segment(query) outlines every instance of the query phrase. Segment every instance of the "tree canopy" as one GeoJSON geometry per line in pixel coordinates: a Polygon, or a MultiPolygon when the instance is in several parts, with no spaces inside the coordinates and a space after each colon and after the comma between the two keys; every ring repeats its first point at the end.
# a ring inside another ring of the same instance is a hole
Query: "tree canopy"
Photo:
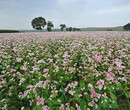
{"type": "Polygon", "coordinates": [[[46,26],[46,22],[45,18],[39,17],[37,17],[33,19],[31,23],[33,28],[37,30],[44,30],[42,29],[46,26]]]}
{"type": "Polygon", "coordinates": [[[66,27],[66,25],[65,24],[61,24],[60,27],[61,27],[61,31],[63,31],[66,27]]]}
{"type": "Polygon", "coordinates": [[[73,31],[73,28],[71,27],[70,26],[69,31],[73,31]]]}
{"type": "Polygon", "coordinates": [[[51,31],[51,28],[55,26],[53,25],[52,21],[48,21],[47,24],[47,30],[50,31],[51,31]]]}

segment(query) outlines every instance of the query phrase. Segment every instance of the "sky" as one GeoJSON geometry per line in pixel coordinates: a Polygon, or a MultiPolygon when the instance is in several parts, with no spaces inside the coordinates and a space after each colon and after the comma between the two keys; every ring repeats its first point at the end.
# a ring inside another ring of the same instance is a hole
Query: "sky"
{"type": "Polygon", "coordinates": [[[73,27],[83,28],[88,27],[108,27],[121,26],[126,24],[130,22],[130,0],[0,0],[0,29],[32,29],[31,22],[33,18],[42,16],[43,17],[48,21],[48,20],[53,22],[55,28],[59,28],[59,24],[64,24],[68,27],[72,26],[73,27]]]}

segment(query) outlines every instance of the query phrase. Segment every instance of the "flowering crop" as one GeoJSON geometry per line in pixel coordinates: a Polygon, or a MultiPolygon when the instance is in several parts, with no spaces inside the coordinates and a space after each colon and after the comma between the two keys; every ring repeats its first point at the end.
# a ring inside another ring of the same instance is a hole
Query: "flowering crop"
{"type": "Polygon", "coordinates": [[[130,32],[65,32],[53,32],[51,33],[28,33],[6,34],[1,34],[0,37],[0,108],[4,110],[42,110],[76,110],[94,110],[119,109],[130,109],[130,104],[129,100],[130,96],[129,88],[130,62],[130,32]]]}

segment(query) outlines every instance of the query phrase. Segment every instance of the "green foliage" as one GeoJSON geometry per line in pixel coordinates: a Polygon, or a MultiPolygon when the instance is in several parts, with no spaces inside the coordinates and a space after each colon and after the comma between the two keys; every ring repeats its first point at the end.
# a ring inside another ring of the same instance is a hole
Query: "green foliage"
{"type": "Polygon", "coordinates": [[[69,31],[69,28],[67,26],[66,31],[69,31]]]}
{"type": "Polygon", "coordinates": [[[78,28],[73,27],[73,29],[71,30],[76,31],[80,31],[80,29],[78,28]]]}
{"type": "MultiPolygon", "coordinates": [[[[100,37],[97,33],[96,37],[92,36],[92,37],[85,36],[85,37],[80,36],[76,37],[53,37],[53,36],[48,39],[46,37],[40,38],[42,37],[31,38],[28,40],[28,37],[25,37],[27,40],[20,38],[16,37],[16,42],[14,39],[10,39],[1,41],[0,68],[0,109],[7,105],[7,110],[20,110],[23,106],[25,110],[42,110],[45,108],[54,110],[63,109],[67,109],[67,107],[71,110],[79,109],[84,110],[88,109],[93,110],[107,110],[125,108],[129,108],[129,79],[128,75],[129,70],[128,59],[128,49],[127,45],[129,44],[128,37],[118,37],[117,40],[115,36],[113,37],[100,37]],[[114,50],[116,52],[115,56],[112,54],[114,50]],[[110,39],[116,39],[114,40],[108,40],[110,39]],[[99,37],[97,38],[97,34],[99,37]]],[[[48,22],[49,26],[53,26],[52,22],[48,22]]]]}
{"type": "Polygon", "coordinates": [[[0,33],[18,33],[20,31],[16,30],[0,30],[0,33]]]}
{"type": "Polygon", "coordinates": [[[74,29],[71,27],[70,26],[69,31],[72,31],[74,29]]]}
{"type": "Polygon", "coordinates": [[[33,28],[37,30],[41,30],[46,26],[46,22],[45,18],[39,17],[37,19],[37,17],[33,19],[31,23],[33,28]]]}
{"type": "Polygon", "coordinates": [[[126,24],[123,28],[123,29],[128,31],[129,29],[130,31],[130,23],[126,24]]]}
{"type": "Polygon", "coordinates": [[[63,31],[66,27],[66,25],[65,24],[61,24],[60,27],[61,27],[61,31],[63,31]]]}
{"type": "Polygon", "coordinates": [[[51,31],[51,28],[55,26],[53,25],[52,21],[48,21],[47,24],[47,30],[50,31],[51,31]]]}

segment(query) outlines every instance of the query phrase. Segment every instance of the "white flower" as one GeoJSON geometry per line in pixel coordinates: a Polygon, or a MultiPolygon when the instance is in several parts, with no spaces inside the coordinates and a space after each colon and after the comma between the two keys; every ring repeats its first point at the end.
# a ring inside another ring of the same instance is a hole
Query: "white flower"
{"type": "Polygon", "coordinates": [[[22,108],[21,106],[21,110],[24,110],[24,105],[22,108]]]}
{"type": "Polygon", "coordinates": [[[89,82],[88,87],[90,87],[92,90],[93,86],[91,83],[90,83],[89,82]]]}

